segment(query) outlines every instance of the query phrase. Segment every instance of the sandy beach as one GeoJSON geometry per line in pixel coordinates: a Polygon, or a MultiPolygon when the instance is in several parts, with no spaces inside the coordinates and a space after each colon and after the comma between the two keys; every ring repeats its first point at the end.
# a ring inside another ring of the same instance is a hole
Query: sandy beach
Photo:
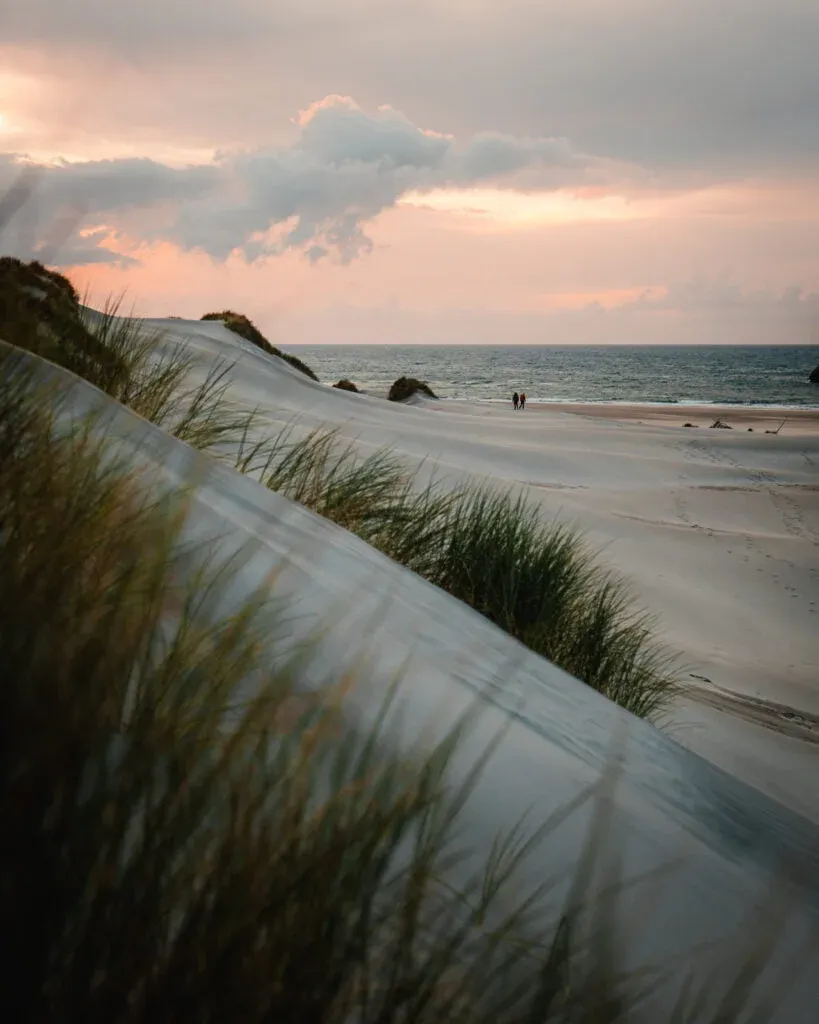
{"type": "MultiPolygon", "coordinates": [[[[631,581],[643,605],[656,615],[661,634],[686,660],[686,692],[667,727],[680,742],[802,812],[819,818],[819,796],[803,784],[819,764],[819,412],[719,409],[707,407],[668,410],[642,406],[531,406],[523,413],[462,403],[462,422],[480,416],[492,430],[474,430],[473,445],[485,444],[485,475],[528,484],[547,513],[569,519],[585,530],[605,560],[631,581]],[[717,415],[734,425],[732,430],[707,429],[717,415]],[[788,417],[777,436],[764,434],[788,417]],[[701,424],[698,430],[681,426],[688,421],[701,424]]],[[[449,417],[443,402],[435,413],[449,417]]]]}

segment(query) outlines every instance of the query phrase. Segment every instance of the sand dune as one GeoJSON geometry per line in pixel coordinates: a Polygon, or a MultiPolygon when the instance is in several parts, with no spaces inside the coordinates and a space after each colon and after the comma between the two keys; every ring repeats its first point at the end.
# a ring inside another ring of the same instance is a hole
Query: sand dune
{"type": "MultiPolygon", "coordinates": [[[[805,948],[806,936],[819,928],[819,890],[816,885],[819,828],[691,752],[521,646],[470,609],[396,565],[352,535],[172,439],[84,383],[74,383],[72,410],[105,409],[105,430],[137,464],[151,466],[172,483],[197,479],[189,531],[191,538],[219,537],[224,555],[251,544],[253,553],[227,597],[227,610],[277,569],[278,594],[285,599],[292,639],[317,638],[316,655],[299,680],[306,689],[322,687],[355,658],[367,655],[343,704],[349,721],[366,725],[376,715],[394,670],[404,668],[399,718],[391,739],[408,755],[450,727],[481,692],[489,700],[453,765],[453,782],[461,779],[494,736],[505,735],[466,804],[461,825],[461,841],[486,851],[496,835],[529,812],[538,822],[597,779],[612,755],[612,737],[621,737],[622,762],[608,835],[626,878],[644,877],[673,861],[672,885],[646,881],[624,892],[618,912],[624,938],[618,950],[626,966],[716,940],[731,952],[768,883],[768,871],[783,851],[811,867],[788,906],[774,966],[779,967],[805,948]]],[[[241,350],[239,395],[264,397],[270,420],[288,419],[296,407],[317,421],[332,418],[373,444],[394,437],[409,452],[437,437],[453,474],[481,468],[505,446],[536,480],[544,477],[533,449],[548,446],[549,438],[497,416],[498,430],[475,431],[480,412],[468,409],[440,416],[424,408],[401,408],[332,392],[302,380],[276,362],[236,348],[231,336],[215,327],[197,336],[198,326],[170,321],[178,337],[225,355],[241,350]],[[517,448],[511,442],[516,429],[525,434],[517,448]]],[[[592,808],[586,805],[525,864],[521,885],[534,886],[577,863],[592,808]]],[[[563,442],[562,465],[579,464],[573,479],[591,479],[589,466],[580,466],[584,446],[611,488],[618,473],[602,473],[605,462],[593,437],[560,419],[554,429],[563,442]]],[[[772,1020],[803,1020],[817,997],[815,970],[789,987],[772,1020]]],[[[634,441],[624,455],[635,460],[634,495],[646,491],[649,461],[659,473],[664,463],[634,441]]],[[[683,594],[697,595],[697,582],[683,556],[675,563],[683,594]]],[[[621,523],[606,511],[606,485],[596,495],[601,522],[621,523]]],[[[645,554],[639,567],[641,585],[652,576],[645,554]]],[[[32,359],[42,376],[67,375],[32,359]]],[[[685,955],[688,967],[701,955],[713,967],[713,952],[685,955]]],[[[514,480],[514,471],[500,461],[496,467],[514,480]]],[[[720,743],[731,743],[731,732],[722,730],[720,743]]]]}
{"type": "Polygon", "coordinates": [[[755,432],[681,428],[686,420],[709,422],[701,410],[640,410],[618,407],[615,414],[641,418],[615,419],[612,407],[532,407],[521,415],[496,404],[421,401],[413,406],[400,406],[318,385],[286,366],[271,365],[271,360],[219,325],[151,320],[206,354],[240,359],[235,369],[238,397],[260,407],[271,427],[298,417],[304,425],[331,424],[368,451],[388,443],[415,465],[426,459],[425,470],[453,482],[470,474],[506,485],[527,487],[549,516],[559,516],[581,526],[600,550],[602,560],[628,577],[643,605],[657,615],[661,634],[685,659],[692,690],[678,707],[668,728],[679,741],[781,801],[819,820],[819,790],[805,782],[819,767],[815,719],[819,711],[819,431],[816,414],[796,415],[776,438],[761,431],[771,415],[775,426],[782,420],[769,411],[752,411],[755,432]]]}

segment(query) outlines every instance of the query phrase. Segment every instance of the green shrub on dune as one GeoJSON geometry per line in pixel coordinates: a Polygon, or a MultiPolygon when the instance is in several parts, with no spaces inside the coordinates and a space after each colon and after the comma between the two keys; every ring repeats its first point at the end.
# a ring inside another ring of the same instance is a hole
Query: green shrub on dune
{"type": "Polygon", "coordinates": [[[226,310],[219,312],[211,312],[202,316],[200,320],[222,321],[226,327],[255,345],[267,353],[278,357],[313,380],[318,381],[316,374],[301,360],[293,355],[282,351],[270,343],[247,316],[231,310],[226,310]]]}
{"type": "Polygon", "coordinates": [[[55,271],[47,269],[36,261],[27,263],[8,256],[0,258],[0,339],[33,352],[87,379],[107,379],[122,372],[123,368],[117,355],[100,343],[84,322],[77,292],[69,280],[55,271]]]}

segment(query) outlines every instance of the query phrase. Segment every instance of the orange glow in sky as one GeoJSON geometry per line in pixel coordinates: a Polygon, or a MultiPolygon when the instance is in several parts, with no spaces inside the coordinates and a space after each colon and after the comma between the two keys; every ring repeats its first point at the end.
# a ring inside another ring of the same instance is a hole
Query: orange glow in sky
{"type": "Polygon", "coordinates": [[[399,205],[431,208],[437,211],[462,214],[512,225],[521,228],[564,223],[629,220],[650,214],[644,207],[638,210],[621,195],[596,195],[579,197],[576,193],[563,190],[554,192],[530,193],[514,191],[510,189],[477,188],[458,190],[437,190],[426,193],[412,192],[399,199],[399,205]]]}

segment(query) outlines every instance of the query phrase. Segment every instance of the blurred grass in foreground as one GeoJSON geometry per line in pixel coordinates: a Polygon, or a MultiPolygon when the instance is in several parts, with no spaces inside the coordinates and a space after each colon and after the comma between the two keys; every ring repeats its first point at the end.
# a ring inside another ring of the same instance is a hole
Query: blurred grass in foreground
{"type": "Polygon", "coordinates": [[[0,366],[0,650],[2,658],[0,919],[8,936],[0,1014],[7,1021],[121,1020],[472,1021],[559,1019],[568,1006],[608,1007],[614,995],[589,973],[568,984],[569,920],[543,934],[531,935],[536,894],[508,913],[515,867],[537,839],[518,830],[498,843],[456,890],[442,882],[466,854],[454,846],[458,812],[474,780],[448,792],[447,766],[459,729],[410,767],[384,754],[378,730],[358,736],[338,712],[344,677],[322,699],[298,692],[298,658],[270,673],[277,627],[276,601],[263,589],[226,620],[216,614],[221,593],[240,566],[208,564],[207,552],[184,544],[185,496],[150,487],[97,436],[93,421],[71,421],[63,391],[35,387],[20,357],[5,349],[0,366]]]}

